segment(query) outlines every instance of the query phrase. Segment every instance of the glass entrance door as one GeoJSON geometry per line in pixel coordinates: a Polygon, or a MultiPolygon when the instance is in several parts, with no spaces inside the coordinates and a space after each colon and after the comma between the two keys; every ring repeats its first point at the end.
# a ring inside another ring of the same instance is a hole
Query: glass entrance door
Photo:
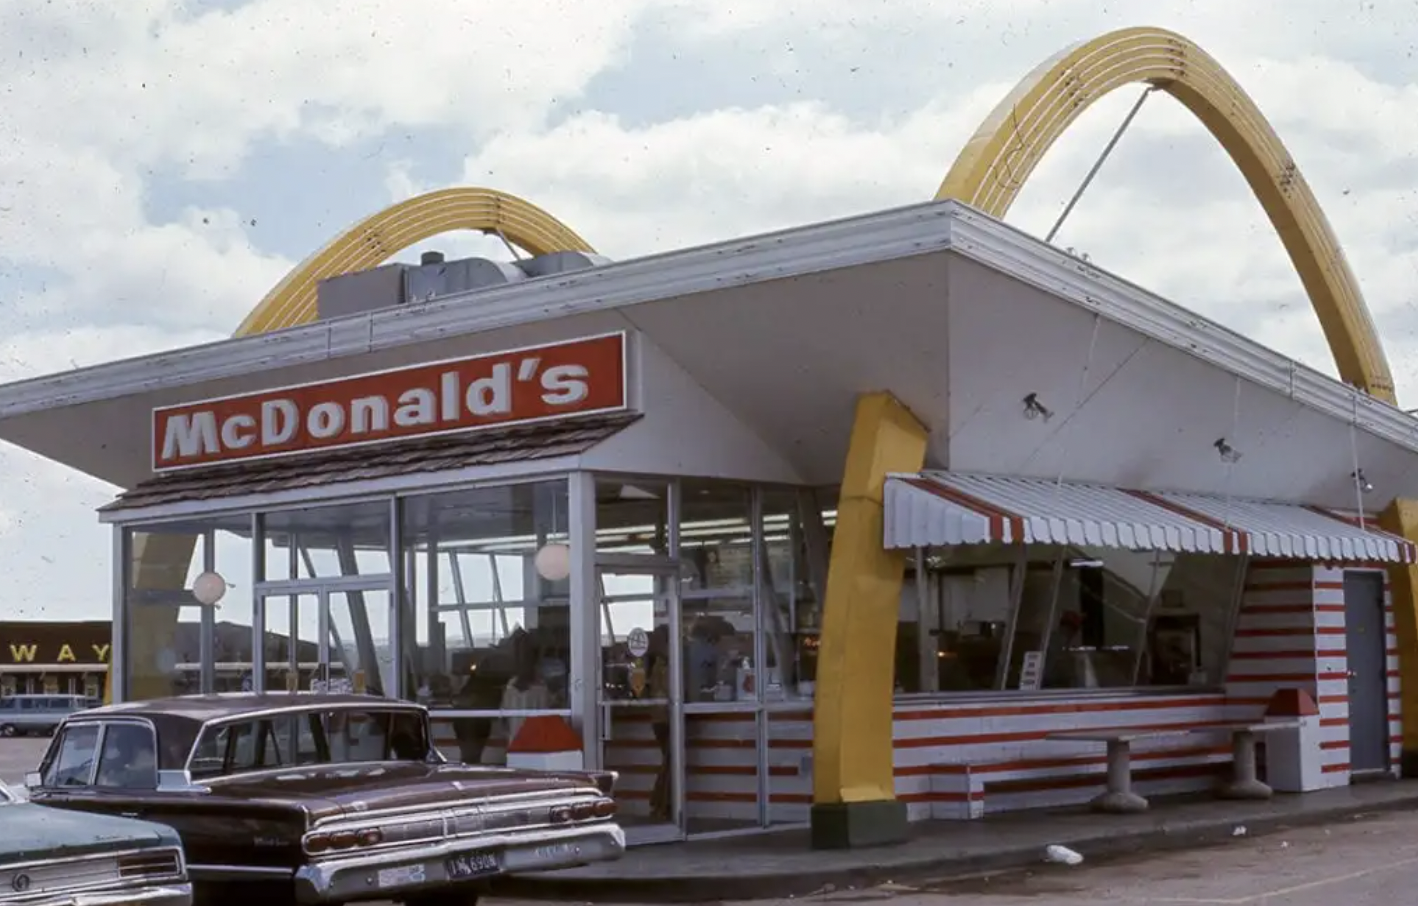
{"type": "Polygon", "coordinates": [[[392,643],[392,604],[387,582],[372,582],[356,584],[324,585],[302,583],[301,589],[266,591],[258,595],[250,672],[241,678],[241,689],[268,692],[354,692],[393,697],[399,694],[392,643]]]}
{"type": "Polygon", "coordinates": [[[683,837],[683,793],[684,783],[680,646],[673,642],[678,636],[677,584],[674,572],[601,567],[597,573],[599,600],[598,613],[600,764],[621,775],[617,784],[618,816],[630,843],[651,843],[683,837]]]}

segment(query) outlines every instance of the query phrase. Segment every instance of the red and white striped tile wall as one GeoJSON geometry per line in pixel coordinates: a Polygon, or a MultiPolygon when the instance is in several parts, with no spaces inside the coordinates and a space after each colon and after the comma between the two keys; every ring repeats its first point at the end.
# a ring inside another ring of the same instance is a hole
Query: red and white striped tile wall
{"type": "MultiPolygon", "coordinates": [[[[1153,695],[1121,693],[1064,700],[1056,697],[970,703],[896,706],[895,743],[896,795],[907,803],[911,819],[976,817],[981,814],[1025,808],[1060,806],[1087,801],[1103,789],[1105,756],[1103,744],[1047,740],[1048,734],[1065,730],[1143,726],[1202,731],[1226,722],[1226,702],[1224,694],[1153,695]]],[[[1199,732],[1142,742],[1134,746],[1134,777],[1143,795],[1186,792],[1208,788],[1229,759],[1229,747],[1222,733],[1199,732]]]]}
{"type": "MultiPolygon", "coordinates": [[[[715,820],[737,823],[758,821],[758,717],[750,711],[687,714],[685,730],[685,816],[690,820],[715,820]]],[[[811,800],[812,715],[809,706],[765,714],[770,821],[774,823],[807,821],[811,800]]],[[[608,768],[621,772],[617,795],[628,815],[647,813],[649,797],[663,759],[650,727],[643,715],[619,715],[608,744],[608,768]]]]}

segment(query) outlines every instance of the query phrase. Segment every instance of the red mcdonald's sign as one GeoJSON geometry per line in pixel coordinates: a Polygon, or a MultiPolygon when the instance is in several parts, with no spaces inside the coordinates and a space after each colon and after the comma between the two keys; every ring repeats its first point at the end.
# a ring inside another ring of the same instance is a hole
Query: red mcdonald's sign
{"type": "Polygon", "coordinates": [[[626,335],[622,332],[362,375],[154,409],[152,429],[153,470],[161,471],[568,417],[623,409],[627,407],[626,335]]]}

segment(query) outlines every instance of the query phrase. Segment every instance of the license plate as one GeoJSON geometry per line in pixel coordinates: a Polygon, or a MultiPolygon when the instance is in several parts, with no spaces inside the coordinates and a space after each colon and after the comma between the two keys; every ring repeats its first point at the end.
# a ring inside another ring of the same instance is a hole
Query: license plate
{"type": "Polygon", "coordinates": [[[426,874],[424,866],[420,865],[398,867],[378,870],[377,883],[380,888],[400,887],[426,883],[426,874]]]}
{"type": "Polygon", "coordinates": [[[500,861],[496,854],[490,853],[475,853],[450,857],[446,861],[446,870],[449,880],[462,880],[481,877],[496,874],[501,870],[500,861]]]}

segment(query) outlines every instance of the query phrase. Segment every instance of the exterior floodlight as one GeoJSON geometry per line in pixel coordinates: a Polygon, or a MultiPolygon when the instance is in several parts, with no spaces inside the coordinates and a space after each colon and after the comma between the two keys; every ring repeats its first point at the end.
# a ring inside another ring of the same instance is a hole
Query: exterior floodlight
{"type": "Polygon", "coordinates": [[[534,557],[534,565],[537,572],[543,579],[553,582],[565,580],[570,574],[571,570],[570,547],[564,544],[554,543],[545,545],[538,550],[534,557]]]}
{"type": "Polygon", "coordinates": [[[216,606],[227,590],[228,586],[224,578],[216,572],[202,572],[193,582],[192,593],[198,602],[205,606],[216,606]]]}

